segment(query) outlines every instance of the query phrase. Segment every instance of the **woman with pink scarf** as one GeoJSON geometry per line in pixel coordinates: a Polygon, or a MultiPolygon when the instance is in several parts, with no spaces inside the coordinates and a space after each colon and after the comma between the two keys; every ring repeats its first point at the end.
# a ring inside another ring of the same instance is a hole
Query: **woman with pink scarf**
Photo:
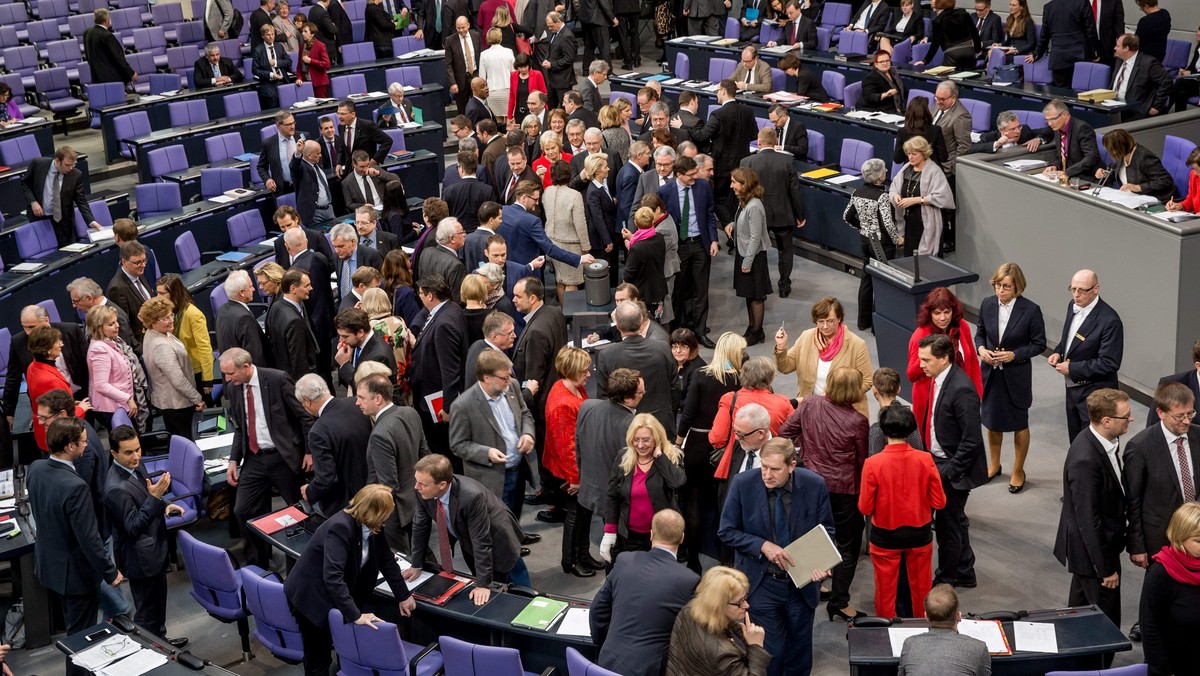
{"type": "Polygon", "coordinates": [[[658,213],[649,207],[641,207],[634,213],[634,222],[639,229],[629,236],[627,244],[628,250],[623,280],[636,286],[653,319],[658,320],[661,315],[662,305],[667,293],[667,283],[663,272],[666,258],[666,246],[664,237],[656,231],[656,226],[667,215],[658,213]]]}
{"type": "MultiPolygon", "coordinates": [[[[862,373],[864,393],[870,390],[872,379],[872,370],[865,342],[844,325],[844,308],[838,299],[831,296],[821,299],[813,306],[811,317],[815,328],[804,331],[789,349],[787,328],[781,326],[775,335],[776,344],[774,354],[776,365],[781,373],[796,372],[798,383],[798,396],[802,398],[811,394],[824,394],[827,388],[826,382],[830,372],[845,365],[862,373]]],[[[854,404],[854,408],[865,416],[870,415],[865,398],[854,404]]]]}

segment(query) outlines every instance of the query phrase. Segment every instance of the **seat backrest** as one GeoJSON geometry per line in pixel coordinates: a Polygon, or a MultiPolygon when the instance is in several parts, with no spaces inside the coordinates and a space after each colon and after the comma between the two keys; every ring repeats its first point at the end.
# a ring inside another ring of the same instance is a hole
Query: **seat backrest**
{"type": "Polygon", "coordinates": [[[112,105],[118,105],[126,102],[126,95],[124,87],[122,83],[99,83],[95,84],[90,84],[85,87],[89,104],[92,109],[101,108],[112,105]]]}
{"type": "Polygon", "coordinates": [[[820,132],[810,129],[809,128],[808,133],[809,144],[808,149],[808,160],[819,165],[825,163],[825,136],[820,132]]]}
{"type": "MultiPolygon", "coordinates": [[[[150,134],[151,130],[147,111],[136,111],[116,116],[113,121],[117,139],[122,141],[150,134]]],[[[128,146],[122,149],[122,154],[128,157],[133,157],[133,149],[128,146]]]]}
{"type": "Polygon", "coordinates": [[[149,27],[134,29],[132,32],[134,40],[134,48],[139,52],[148,52],[161,55],[165,54],[167,46],[164,28],[160,26],[153,26],[149,27]]]}
{"type": "Polygon", "coordinates": [[[205,29],[203,21],[186,21],[177,25],[177,41],[181,45],[187,44],[194,45],[202,45],[205,41],[205,29]]]}
{"type": "Polygon", "coordinates": [[[229,190],[242,187],[244,182],[243,170],[238,168],[205,168],[200,171],[200,187],[201,197],[206,199],[220,195],[229,190]]]}
{"type": "Polygon", "coordinates": [[[929,43],[923,42],[912,45],[911,50],[910,63],[921,61],[925,61],[930,47],[929,43]]]}
{"type": "Polygon", "coordinates": [[[394,153],[406,150],[404,134],[403,129],[390,129],[383,130],[393,141],[391,152],[394,153]]]}
{"type": "Polygon", "coordinates": [[[1104,134],[1098,131],[1094,133],[1099,155],[1103,164],[1110,166],[1114,164],[1113,158],[1103,144],[1103,140],[1104,134]]]}
{"type": "Polygon", "coordinates": [[[261,106],[256,92],[240,92],[227,95],[223,97],[223,101],[226,117],[235,117],[256,114],[261,112],[261,106]]]}
{"type": "Polygon", "coordinates": [[[0,21],[6,25],[17,26],[27,23],[29,18],[25,4],[21,2],[13,2],[9,4],[0,4],[0,21]]]}
{"type": "Polygon", "coordinates": [[[991,104],[983,101],[971,99],[960,98],[960,100],[970,113],[972,117],[972,131],[983,133],[992,129],[993,124],[991,104]]]}
{"type": "Polygon", "coordinates": [[[248,610],[255,619],[254,635],[274,653],[281,650],[292,653],[303,651],[299,627],[289,608],[282,583],[260,575],[256,571],[249,568],[241,568],[238,572],[242,584],[248,610]]]}
{"type": "Polygon", "coordinates": [[[30,22],[26,24],[29,40],[39,46],[44,46],[48,41],[60,39],[61,35],[57,20],[51,19],[44,19],[42,20],[30,22]]]}
{"type": "Polygon", "coordinates": [[[569,646],[566,650],[566,659],[568,672],[567,676],[620,676],[615,672],[605,669],[594,664],[573,648],[569,646]]]}
{"type": "Polygon", "coordinates": [[[782,35],[782,28],[780,24],[776,23],[760,23],[760,29],[758,37],[758,42],[763,45],[773,41],[780,43],[782,35]]]}
{"type": "Polygon", "coordinates": [[[65,67],[54,67],[56,68],[40,69],[34,72],[35,86],[38,92],[50,101],[69,98],[71,93],[70,88],[70,81],[65,67]]]}
{"type": "Polygon", "coordinates": [[[184,21],[183,8],[182,3],[176,2],[158,2],[151,6],[152,19],[155,25],[162,26],[170,24],[177,24],[184,21]]]}
{"type": "Polygon", "coordinates": [[[22,259],[30,259],[38,257],[57,248],[57,240],[50,220],[46,219],[32,222],[18,227],[15,232],[15,236],[18,253],[22,259]]]}
{"type": "Polygon", "coordinates": [[[142,26],[141,13],[139,9],[130,7],[110,10],[111,27],[114,31],[121,32],[130,31],[142,26]]]}
{"type": "Polygon", "coordinates": [[[830,2],[824,5],[820,19],[820,26],[832,27],[847,26],[850,20],[852,8],[850,3],[830,2]]]}
{"type": "Polygon", "coordinates": [[[771,71],[771,85],[773,91],[781,91],[786,88],[787,78],[787,74],[781,69],[772,66],[771,71]]]}
{"type": "Polygon", "coordinates": [[[472,644],[449,636],[440,636],[439,643],[447,674],[487,676],[523,676],[524,672],[519,651],[512,648],[495,647],[472,644]]]}
{"type": "Polygon", "coordinates": [[[1168,71],[1176,70],[1182,68],[1186,68],[1188,64],[1188,58],[1191,46],[1188,41],[1173,39],[1168,39],[1166,50],[1162,64],[1168,71]]]}
{"type": "Polygon", "coordinates": [[[186,151],[182,145],[173,145],[151,150],[147,155],[151,174],[158,177],[172,173],[184,171],[190,166],[186,156],[186,151]]]}
{"type": "Polygon", "coordinates": [[[1052,82],[1052,75],[1049,68],[1048,59],[1044,57],[1031,64],[1021,60],[1024,82],[1036,84],[1048,84],[1052,82]]]}
{"type": "Polygon", "coordinates": [[[861,97],[862,89],[861,81],[846,85],[843,89],[843,104],[846,109],[854,109],[861,97]]]}
{"type": "Polygon", "coordinates": [[[380,621],[375,623],[375,629],[345,621],[340,611],[335,608],[329,611],[329,628],[342,672],[347,676],[395,674],[399,676],[407,673],[408,659],[404,645],[394,624],[380,621]]]}
{"type": "Polygon", "coordinates": [[[0,162],[11,166],[28,163],[42,154],[36,138],[31,134],[0,141],[0,162]]]}
{"type": "Polygon", "coordinates": [[[841,39],[838,44],[839,53],[845,54],[866,55],[868,46],[868,34],[861,32],[843,30],[841,39]]]}
{"type": "Polygon", "coordinates": [[[331,96],[335,98],[343,98],[355,93],[366,93],[368,90],[366,84],[365,75],[360,73],[345,75],[331,78],[330,83],[331,96]]]}
{"type": "Polygon", "coordinates": [[[227,552],[223,549],[201,542],[186,531],[179,531],[178,542],[191,581],[193,598],[211,614],[220,618],[229,620],[245,617],[241,584],[227,552]]]}
{"type": "Polygon", "coordinates": [[[15,25],[4,25],[0,27],[0,48],[4,48],[18,46],[20,42],[15,25]]]}
{"type": "Polygon", "coordinates": [[[861,175],[861,166],[867,160],[872,158],[874,150],[872,145],[864,141],[848,138],[842,141],[839,164],[842,172],[848,174],[856,176],[861,175]]]}
{"type": "Polygon", "coordinates": [[[1107,88],[1110,84],[1110,74],[1111,70],[1109,66],[1101,63],[1077,62],[1074,67],[1071,86],[1075,91],[1085,91],[1100,88],[1107,88]]]}
{"type": "Polygon", "coordinates": [[[344,64],[350,64],[370,62],[376,59],[375,49],[373,43],[352,43],[342,47],[342,59],[344,64]]]}
{"type": "Polygon", "coordinates": [[[1046,127],[1044,115],[1040,111],[1020,110],[1013,110],[1020,124],[1034,128],[1046,127]]]}
{"type": "Polygon", "coordinates": [[[831,99],[838,101],[844,101],[844,91],[846,84],[845,74],[834,71],[824,71],[821,76],[822,86],[831,99]]]}
{"type": "Polygon", "coordinates": [[[58,322],[62,320],[56,304],[53,300],[47,299],[35,304],[41,307],[46,311],[47,315],[52,322],[58,322]]]}
{"type": "Polygon", "coordinates": [[[913,45],[910,37],[901,42],[894,45],[892,55],[893,65],[900,66],[906,66],[912,62],[912,57],[913,45]]]}
{"type": "Polygon", "coordinates": [[[708,81],[715,83],[727,78],[731,75],[736,68],[737,62],[731,59],[719,58],[711,58],[710,62],[708,76],[708,81]]]}
{"type": "Polygon", "coordinates": [[[1189,183],[1189,175],[1191,171],[1186,162],[1190,154],[1197,148],[1197,144],[1187,139],[1167,134],[1164,139],[1164,146],[1162,160],[1164,166],[1174,179],[1177,197],[1186,196],[1189,183]]]}
{"type": "MultiPolygon", "coordinates": [[[[170,439],[168,464],[171,475],[171,493],[175,495],[181,495],[192,492],[199,493],[202,488],[204,473],[203,467],[204,459],[203,454],[194,441],[185,437],[172,435],[170,439]]],[[[187,499],[197,503],[201,499],[197,496],[187,499]]]]}
{"type": "Polygon", "coordinates": [[[740,39],[740,25],[737,19],[733,17],[727,17],[724,28],[723,38],[736,40],[740,39]]]}
{"type": "Polygon", "coordinates": [[[178,183],[170,182],[152,183],[135,185],[135,198],[139,218],[145,218],[177,209],[182,206],[180,188],[178,183]]]}
{"type": "Polygon", "coordinates": [[[241,133],[231,132],[211,137],[205,139],[205,144],[206,155],[210,164],[226,159],[233,158],[244,153],[241,133]]]}
{"type": "Polygon", "coordinates": [[[424,44],[411,36],[400,36],[393,39],[392,44],[393,50],[393,54],[398,56],[424,48],[424,44]]]}
{"type": "Polygon", "coordinates": [[[287,108],[291,106],[296,102],[306,100],[314,95],[313,87],[311,82],[304,82],[298,85],[294,83],[289,83],[278,87],[281,108],[287,108]]]}
{"type": "Polygon", "coordinates": [[[47,50],[47,57],[50,62],[58,66],[68,67],[79,63],[82,59],[82,54],[80,45],[78,41],[74,39],[61,39],[49,42],[46,46],[47,50]]]}
{"type": "Polygon", "coordinates": [[[421,86],[422,82],[422,78],[419,66],[401,66],[387,69],[385,72],[385,80],[389,83],[397,82],[403,85],[417,87],[421,86]]]}
{"type": "Polygon", "coordinates": [[[192,99],[194,100],[176,101],[168,103],[168,109],[169,119],[172,127],[178,127],[198,124],[207,122],[209,117],[206,102],[202,99],[192,99]]]}
{"type": "Polygon", "coordinates": [[[829,51],[831,46],[833,31],[829,28],[820,26],[816,28],[817,38],[817,47],[818,51],[829,51]]]}
{"type": "Polygon", "coordinates": [[[232,216],[227,221],[227,226],[232,246],[236,248],[251,244],[255,244],[266,238],[266,232],[261,213],[255,209],[232,216]]]}
{"type": "MultiPolygon", "coordinates": [[[[113,219],[108,204],[104,199],[91,201],[87,204],[92,212],[94,220],[105,227],[112,227],[113,219]]],[[[75,207],[74,216],[75,232],[80,239],[86,238],[90,224],[85,221],[80,210],[75,207]]]]}
{"type": "Polygon", "coordinates": [[[193,67],[195,62],[200,56],[201,52],[200,48],[194,45],[186,44],[175,47],[167,48],[168,67],[173,71],[177,73],[183,73],[184,71],[193,67]]]}
{"type": "Polygon", "coordinates": [[[911,101],[918,97],[922,97],[925,98],[931,111],[935,111],[936,101],[934,93],[923,90],[914,90],[909,91],[906,103],[911,101]]]}
{"type": "Polygon", "coordinates": [[[681,51],[676,54],[674,66],[674,76],[685,80],[690,79],[690,57],[681,51]]]}
{"type": "Polygon", "coordinates": [[[170,91],[176,91],[182,88],[184,83],[183,78],[180,74],[172,73],[153,73],[149,75],[150,93],[155,95],[170,91]]]}
{"type": "Polygon", "coordinates": [[[1046,672],[1045,676],[1147,676],[1149,672],[1148,665],[1144,664],[1137,664],[1098,670],[1090,670],[1054,671],[1046,672]]]}
{"type": "Polygon", "coordinates": [[[185,273],[200,267],[201,263],[200,253],[193,234],[189,231],[185,231],[176,238],[174,244],[174,248],[180,270],[185,273]]]}
{"type": "Polygon", "coordinates": [[[217,284],[210,290],[209,303],[211,312],[215,314],[222,306],[228,302],[228,297],[224,289],[223,284],[217,284]]]}
{"type": "Polygon", "coordinates": [[[639,112],[636,95],[626,92],[612,91],[610,95],[610,104],[619,99],[623,99],[631,105],[631,115],[634,119],[639,117],[639,112]]]}
{"type": "Polygon", "coordinates": [[[987,68],[987,75],[990,76],[994,75],[995,71],[998,67],[1006,65],[1008,62],[1006,52],[1002,49],[988,49],[987,68]]]}
{"type": "Polygon", "coordinates": [[[3,58],[5,70],[20,73],[27,75],[31,74],[37,69],[39,62],[38,48],[34,46],[20,46],[4,49],[0,54],[3,58]]]}

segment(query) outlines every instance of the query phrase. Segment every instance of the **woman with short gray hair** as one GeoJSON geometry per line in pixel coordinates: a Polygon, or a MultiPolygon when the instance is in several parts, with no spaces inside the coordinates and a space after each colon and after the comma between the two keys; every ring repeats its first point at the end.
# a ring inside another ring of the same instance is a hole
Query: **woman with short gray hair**
{"type": "MultiPolygon", "coordinates": [[[[871,244],[872,240],[879,240],[886,258],[894,258],[897,246],[904,243],[903,233],[894,221],[891,200],[884,186],[887,176],[887,168],[884,160],[872,158],[864,162],[861,168],[864,185],[856,189],[852,195],[843,215],[845,222],[859,231],[863,256],[867,259],[877,259],[871,244]]],[[[858,312],[857,327],[860,331],[871,330],[873,323],[873,289],[871,275],[864,273],[860,279],[858,298],[858,312]]]]}

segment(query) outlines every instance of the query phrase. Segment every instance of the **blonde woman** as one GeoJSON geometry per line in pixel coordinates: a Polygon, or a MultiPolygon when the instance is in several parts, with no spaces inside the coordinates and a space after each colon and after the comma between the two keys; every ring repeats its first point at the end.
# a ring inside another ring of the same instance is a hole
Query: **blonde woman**
{"type": "Polygon", "coordinates": [[[629,103],[624,99],[617,99],[613,104],[602,106],[598,115],[601,126],[601,135],[607,152],[617,154],[619,161],[618,165],[623,166],[628,160],[629,150],[631,139],[628,129],[624,126],[625,118],[622,112],[622,104],[625,110],[631,110],[629,103]]]}
{"type": "MultiPolygon", "coordinates": [[[[545,189],[541,203],[546,216],[545,231],[552,243],[561,248],[576,254],[582,254],[590,251],[591,247],[583,196],[569,185],[572,175],[569,163],[560,160],[550,167],[551,185],[545,189]]],[[[561,306],[565,292],[577,290],[584,280],[581,268],[555,259],[550,259],[554,267],[558,298],[561,306]]]]}
{"type": "Polygon", "coordinates": [[[467,344],[471,344],[484,337],[483,324],[486,317],[491,311],[487,304],[490,289],[488,280],[481,275],[475,274],[466,274],[460,286],[460,296],[465,306],[465,313],[467,329],[467,344]]]}
{"type": "Polygon", "coordinates": [[[143,357],[148,380],[151,385],[150,401],[160,412],[168,434],[193,438],[193,423],[195,412],[204,410],[205,403],[194,381],[194,370],[186,347],[172,332],[175,324],[174,303],[168,298],[159,296],[150,299],[143,304],[138,313],[138,319],[146,329],[143,345],[143,357]]]}
{"type": "Polygon", "coordinates": [[[955,209],[954,197],[944,173],[936,163],[929,161],[933,153],[932,147],[924,137],[915,136],[905,141],[902,147],[908,161],[897,172],[892,182],[891,189],[892,202],[896,210],[895,221],[902,230],[904,243],[904,256],[939,254],[943,224],[943,209],[955,209]]]}
{"type": "MultiPolygon", "coordinates": [[[[367,314],[373,330],[384,337],[385,341],[391,346],[397,367],[395,376],[394,401],[401,405],[408,405],[412,399],[406,375],[412,348],[415,343],[415,338],[403,319],[393,313],[392,305],[386,292],[379,288],[370,288],[364,292],[361,307],[367,314]]],[[[379,363],[369,361],[364,363],[379,363]]]]}
{"type": "Polygon", "coordinates": [[[726,566],[715,566],[704,574],[696,590],[695,596],[677,616],[670,640],[666,676],[765,676],[772,656],[764,649],[765,630],[748,619],[749,579],[740,571],[726,566]]]}
{"type": "Polygon", "coordinates": [[[276,16],[271,20],[276,32],[276,39],[284,45],[287,52],[292,53],[298,52],[301,38],[299,26],[289,17],[290,9],[288,2],[280,2],[276,3],[276,16]]]}
{"type": "MultiPolygon", "coordinates": [[[[564,153],[562,143],[561,135],[549,130],[536,137],[540,148],[540,156],[530,162],[530,166],[543,182],[543,188],[551,187],[550,167],[560,159],[569,163],[573,157],[568,153],[564,153]]],[[[541,129],[536,117],[530,114],[523,123],[522,128],[528,135],[529,129],[536,128],[541,129]]],[[[529,153],[527,148],[527,157],[529,153]]]]}
{"type": "Polygon", "coordinates": [[[601,559],[611,564],[621,551],[649,551],[651,523],[654,513],[666,508],[677,509],[677,493],[685,484],[686,476],[682,466],[682,452],[668,440],[666,431],[652,414],[642,413],[634,417],[626,432],[626,449],[615,465],[609,482],[607,503],[604,518],[605,526],[600,548],[601,559]]]}
{"type": "Polygon", "coordinates": [[[261,264],[254,270],[255,277],[261,294],[269,299],[268,302],[272,302],[279,294],[282,278],[285,271],[281,265],[272,261],[261,264]]]}
{"type": "Polygon", "coordinates": [[[118,408],[122,409],[135,421],[148,417],[144,394],[140,398],[135,388],[133,366],[122,347],[129,347],[119,336],[120,329],[115,308],[111,306],[96,304],[86,314],[86,326],[90,339],[87,352],[90,388],[89,395],[95,415],[102,426],[112,430],[112,416],[118,408]]]}
{"type": "Polygon", "coordinates": [[[515,68],[515,57],[513,51],[501,44],[503,35],[501,29],[493,27],[486,32],[487,48],[479,55],[479,75],[487,81],[489,92],[487,101],[488,106],[503,124],[506,119],[508,105],[511,76],[515,68]]]}
{"type": "Polygon", "coordinates": [[[207,398],[211,395],[214,374],[213,363],[213,351],[206,317],[193,302],[190,294],[179,276],[174,274],[165,274],[156,282],[158,297],[167,297],[173,302],[175,313],[175,334],[187,349],[192,363],[196,384],[207,398]]]}

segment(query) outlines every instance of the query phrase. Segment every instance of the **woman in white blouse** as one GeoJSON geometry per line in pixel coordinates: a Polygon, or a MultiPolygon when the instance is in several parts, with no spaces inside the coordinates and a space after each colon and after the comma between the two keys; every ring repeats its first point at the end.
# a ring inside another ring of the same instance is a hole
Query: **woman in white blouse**
{"type": "Polygon", "coordinates": [[[490,28],[485,36],[489,47],[480,54],[479,75],[486,80],[489,87],[488,106],[499,119],[502,130],[506,121],[506,113],[508,109],[509,89],[511,85],[511,75],[514,70],[515,57],[512,50],[502,45],[503,33],[499,28],[490,28]]]}

